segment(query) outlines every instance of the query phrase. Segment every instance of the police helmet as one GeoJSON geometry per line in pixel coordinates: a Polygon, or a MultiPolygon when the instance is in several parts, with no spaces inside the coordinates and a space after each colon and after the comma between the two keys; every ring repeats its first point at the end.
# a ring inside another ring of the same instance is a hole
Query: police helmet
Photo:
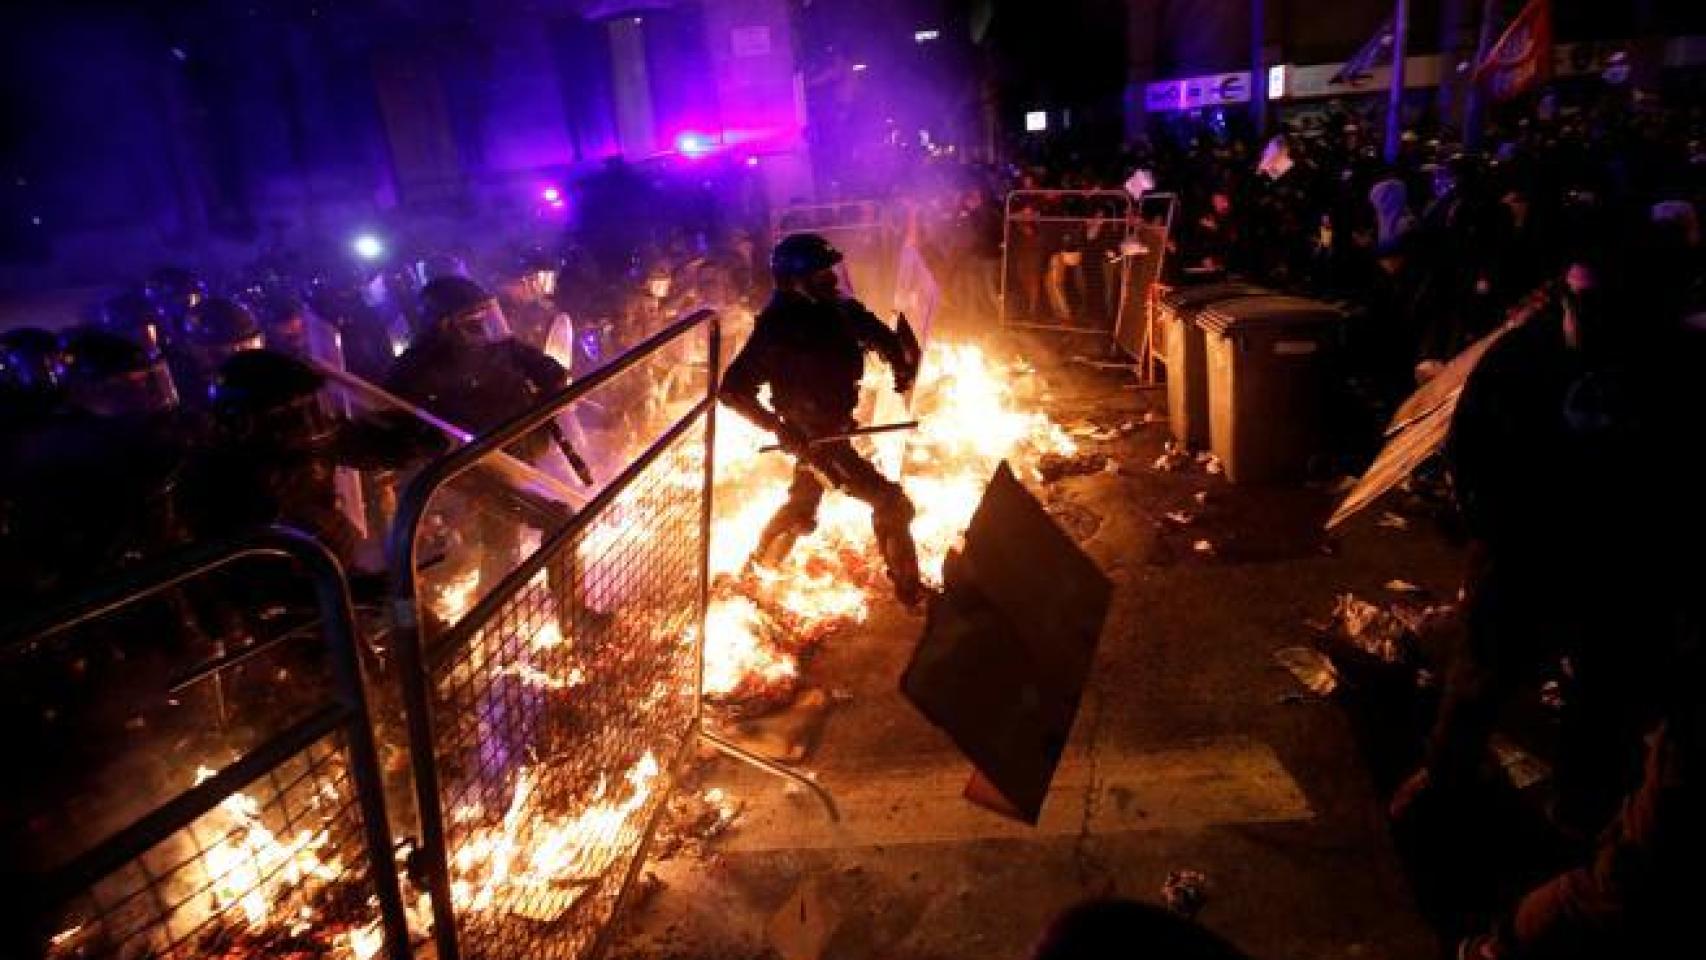
{"type": "Polygon", "coordinates": [[[434,280],[421,291],[421,319],[429,329],[441,329],[449,325],[456,325],[498,308],[494,295],[477,282],[463,276],[448,276],[434,280]]]}
{"type": "Polygon", "coordinates": [[[222,297],[205,300],[191,311],[184,323],[184,337],[190,345],[203,348],[233,350],[255,349],[262,345],[263,331],[253,312],[238,301],[222,297]]]}
{"type": "Polygon", "coordinates": [[[821,235],[810,233],[794,233],[783,238],[773,249],[771,257],[771,270],[777,280],[804,277],[821,270],[832,268],[844,259],[842,253],[821,235]]]}
{"type": "Polygon", "coordinates": [[[171,374],[164,360],[140,344],[113,332],[95,327],[79,327],[66,332],[59,340],[59,378],[72,399],[93,412],[104,414],[157,412],[177,407],[178,397],[171,374]]]}

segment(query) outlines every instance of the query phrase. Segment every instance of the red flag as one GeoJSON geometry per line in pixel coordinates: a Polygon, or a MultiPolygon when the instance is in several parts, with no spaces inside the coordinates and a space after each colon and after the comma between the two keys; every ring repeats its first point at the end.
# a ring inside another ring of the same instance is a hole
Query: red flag
{"type": "Polygon", "coordinates": [[[1551,76],[1553,51],[1553,36],[1550,0],[1531,0],[1509,25],[1474,74],[1476,82],[1485,83],[1485,89],[1495,101],[1508,100],[1527,91],[1551,76]]]}

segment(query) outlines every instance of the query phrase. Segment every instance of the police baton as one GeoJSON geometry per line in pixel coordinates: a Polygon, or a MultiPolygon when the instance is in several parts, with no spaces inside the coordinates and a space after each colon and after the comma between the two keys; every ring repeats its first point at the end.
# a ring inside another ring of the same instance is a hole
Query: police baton
{"type": "MultiPolygon", "coordinates": [[[[811,447],[822,444],[859,437],[912,430],[919,426],[919,422],[915,420],[858,428],[852,430],[834,433],[808,439],[805,446],[811,447]]],[[[760,452],[776,452],[786,449],[782,444],[772,444],[760,447],[760,452]]]]}

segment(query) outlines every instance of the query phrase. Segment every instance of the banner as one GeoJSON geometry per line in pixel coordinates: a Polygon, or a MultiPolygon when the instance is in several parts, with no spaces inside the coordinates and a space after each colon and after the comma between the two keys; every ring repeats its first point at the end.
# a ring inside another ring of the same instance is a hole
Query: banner
{"type": "Polygon", "coordinates": [[[1509,26],[1476,70],[1474,77],[1495,101],[1504,101],[1522,94],[1550,77],[1553,61],[1552,26],[1550,0],[1531,0],[1509,26]]]}

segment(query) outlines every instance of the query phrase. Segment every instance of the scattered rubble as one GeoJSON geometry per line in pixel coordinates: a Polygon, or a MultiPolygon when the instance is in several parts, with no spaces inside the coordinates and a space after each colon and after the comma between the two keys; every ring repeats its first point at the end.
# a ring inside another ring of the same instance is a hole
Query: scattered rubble
{"type": "Polygon", "coordinates": [[[1329,658],[1319,651],[1311,647],[1298,646],[1280,649],[1274,653],[1274,660],[1289,672],[1311,693],[1319,697],[1329,696],[1337,690],[1341,682],[1338,671],[1329,658]]]}
{"type": "Polygon", "coordinates": [[[1044,483],[1057,482],[1065,477],[1086,475],[1104,471],[1109,463],[1109,458],[1105,455],[1097,453],[1082,453],[1071,455],[1064,455],[1053,453],[1046,453],[1038,461],[1037,472],[1044,483]]]}
{"type": "Polygon", "coordinates": [[[1198,539],[1193,544],[1193,550],[1197,553],[1207,556],[1215,554],[1215,548],[1213,543],[1206,539],[1198,539]]]}
{"type": "Polygon", "coordinates": [[[1428,592],[1422,587],[1406,580],[1394,578],[1383,585],[1386,590],[1396,593],[1418,595],[1428,592]]]}
{"type": "Polygon", "coordinates": [[[1401,601],[1382,606],[1361,599],[1347,592],[1337,597],[1331,623],[1326,625],[1328,632],[1366,654],[1388,664],[1413,663],[1416,658],[1415,643],[1418,636],[1442,618],[1454,612],[1455,605],[1443,604],[1419,607],[1401,601]]]}
{"type": "Polygon", "coordinates": [[[1180,526],[1187,526],[1195,521],[1195,515],[1183,510],[1179,510],[1169,512],[1164,515],[1166,519],[1180,526]]]}
{"type": "Polygon", "coordinates": [[[1407,531],[1411,525],[1409,519],[1398,514],[1389,511],[1382,514],[1377,523],[1377,527],[1401,531],[1407,531]]]}
{"type": "Polygon", "coordinates": [[[1551,778],[1551,769],[1545,762],[1524,750],[1502,735],[1495,735],[1490,740],[1489,747],[1508,780],[1515,789],[1522,791],[1551,778]]]}

